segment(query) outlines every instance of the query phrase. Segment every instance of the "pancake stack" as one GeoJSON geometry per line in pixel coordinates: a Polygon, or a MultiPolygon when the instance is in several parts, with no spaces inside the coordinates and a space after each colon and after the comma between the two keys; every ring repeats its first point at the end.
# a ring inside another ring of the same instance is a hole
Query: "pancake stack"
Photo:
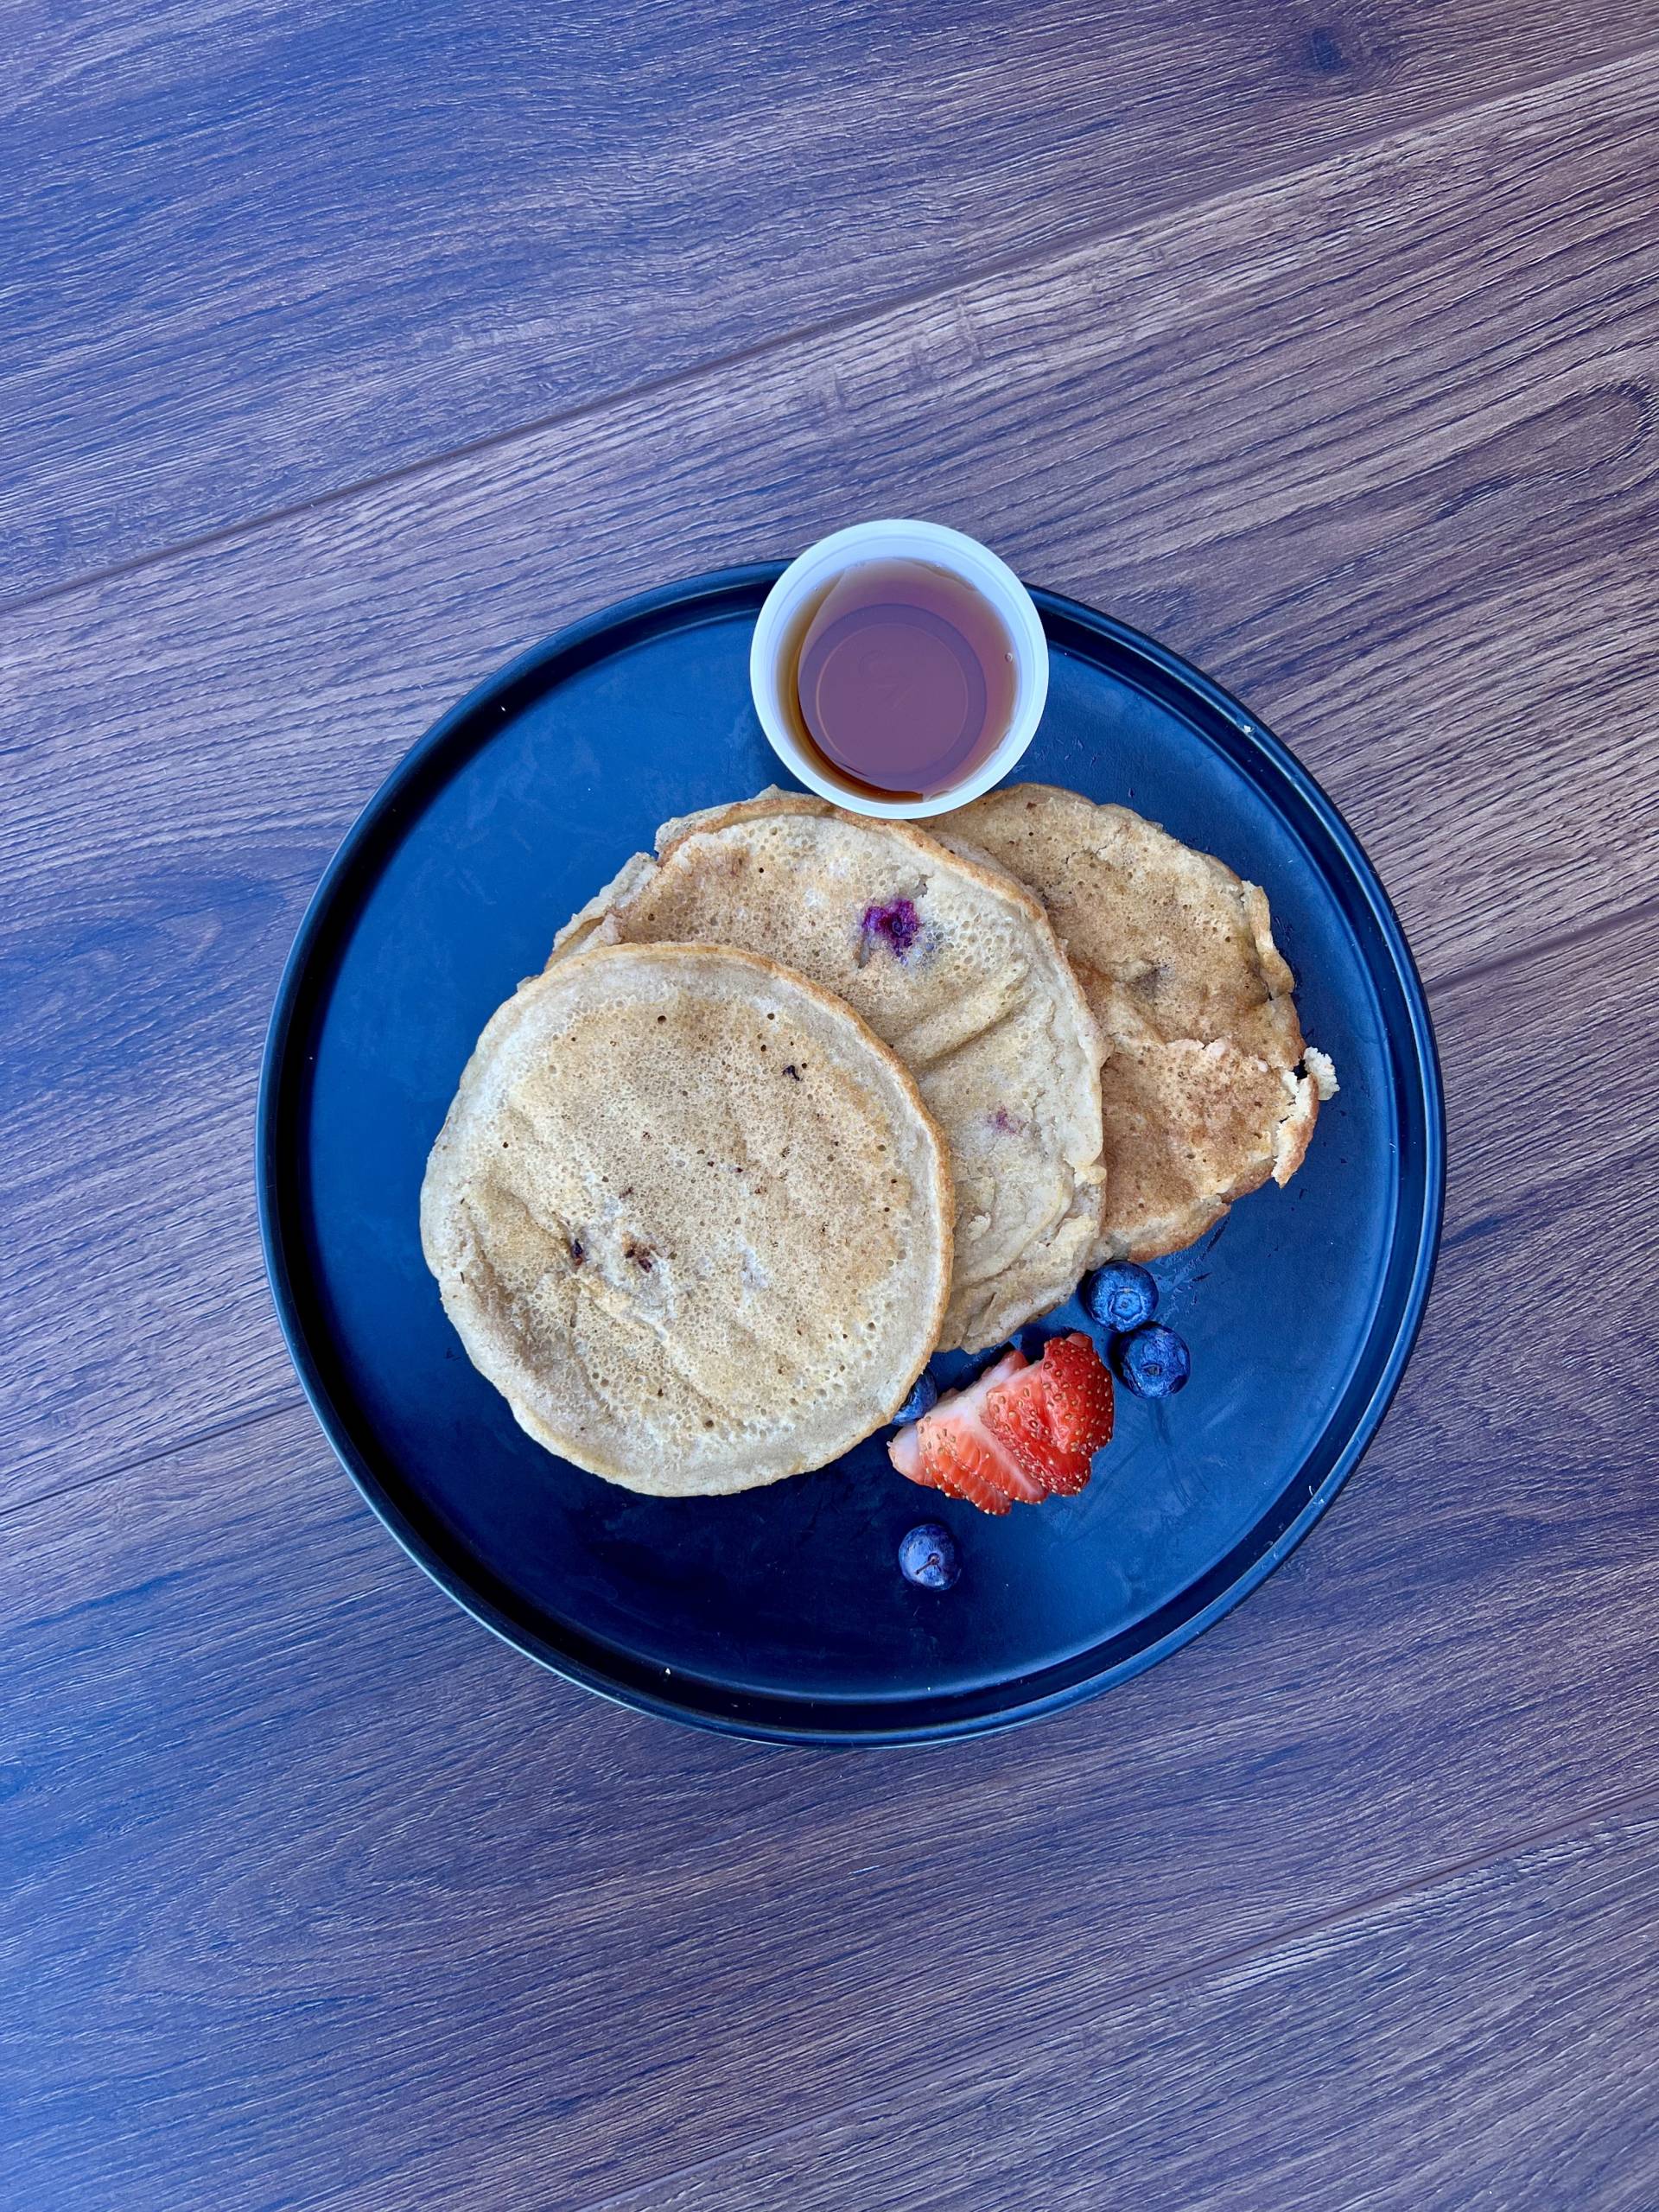
{"type": "Polygon", "coordinates": [[[584,943],[721,943],[770,956],[845,1001],[908,1068],[948,1147],[955,1192],[952,1287],[942,1331],[945,1348],[985,1349],[1069,1295],[1098,1236],[1103,1183],[1098,1036],[1083,994],[1040,903],[1001,870],[957,854],[906,824],[847,815],[822,800],[778,793],[665,826],[655,862],[633,863],[600,909],[588,908],[555,946],[556,963],[584,943]]]}
{"type": "Polygon", "coordinates": [[[1125,810],[1029,785],[999,791],[922,830],[778,791],[671,823],[558,933],[546,971],[525,982],[486,1027],[434,1149],[422,1193],[423,1247],[463,1344],[531,1436],[561,1456],[626,1487],[675,1497],[735,1491],[826,1465],[893,1416],[934,1349],[982,1350],[1066,1300],[1084,1269],[1110,1257],[1153,1258],[1189,1243],[1246,1192],[1295,1173],[1333,1075],[1304,1043],[1262,892],[1125,810]]]}

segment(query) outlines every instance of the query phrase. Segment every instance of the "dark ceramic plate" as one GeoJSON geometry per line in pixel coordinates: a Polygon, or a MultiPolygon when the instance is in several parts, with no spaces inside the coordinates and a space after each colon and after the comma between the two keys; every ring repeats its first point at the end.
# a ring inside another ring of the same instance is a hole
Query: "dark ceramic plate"
{"type": "Polygon", "coordinates": [[[1429,1018],[1407,946],[1373,871],[1332,806],[1281,746],[1230,697],[1156,644],[1078,605],[1037,594],[1054,652],[1051,698],[1023,774],[1133,805],[1267,887],[1279,941],[1300,978],[1306,1033],[1334,1056],[1343,1084],[1295,1180],[1245,1199],[1200,1246],[1158,1267],[1166,1315],[1191,1341],[1193,1379],[1180,1396],[1156,1407],[1119,1394],[1119,1432],[1084,1496],[991,1519],[902,1483],[875,1437],[830,1470],[728,1500],[671,1502],[635,1497],[549,1456],[530,1440],[460,1350],[419,1250],[416,1200],[426,1154],[486,1017],[544,957],[555,930],[666,817],[761,788],[775,773],[747,690],[748,633],[775,567],[721,573],[656,593],[581,623],[515,662],[447,715],[394,772],[346,840],[306,916],[281,986],[264,1066],[257,1152],[262,1220],[275,1300],[300,1376],[334,1448],[385,1525],[447,1591],[505,1639],[574,1680],[646,1709],[722,1729],[794,1740],[894,1741],[969,1733],[1032,1716],[1120,1681],[1187,1643],[1257,1585],[1321,1515],[1382,1419],[1417,1330],[1433,1268],[1443,1186],[1443,1116],[1429,1018]],[[945,1596],[909,1587],[894,1560],[905,1529],[935,1516],[956,1529],[964,1571],[945,1596]]]}

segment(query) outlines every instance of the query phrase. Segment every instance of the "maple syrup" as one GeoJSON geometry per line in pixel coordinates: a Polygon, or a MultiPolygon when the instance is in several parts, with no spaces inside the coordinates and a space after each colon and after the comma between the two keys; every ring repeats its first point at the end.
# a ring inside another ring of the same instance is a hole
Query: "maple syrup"
{"type": "Polygon", "coordinates": [[[779,701],[797,742],[828,778],[860,792],[908,800],[932,797],[966,779],[1007,734],[1016,699],[1016,666],[1013,639],[999,613],[973,586],[948,571],[917,560],[888,558],[852,565],[800,610],[785,643],[779,701]]]}

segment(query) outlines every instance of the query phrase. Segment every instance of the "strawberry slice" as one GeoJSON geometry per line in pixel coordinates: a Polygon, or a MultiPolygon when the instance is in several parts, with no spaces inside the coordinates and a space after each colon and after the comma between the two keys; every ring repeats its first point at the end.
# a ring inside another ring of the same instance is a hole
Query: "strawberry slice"
{"type": "Polygon", "coordinates": [[[1027,1367],[988,1395],[983,1414],[985,1424],[1046,1495],[1080,1492],[1090,1478],[1090,1454],[1063,1444],[1054,1431],[1046,1360],[1027,1367]]]}
{"type": "Polygon", "coordinates": [[[912,1481],[964,1499],[990,1514],[1004,1514],[1014,1501],[1037,1503],[1046,1493],[1044,1485],[987,1426],[983,1415],[987,1399],[995,1389],[1026,1368],[1024,1357],[1013,1349],[966,1389],[944,1396],[930,1414],[900,1430],[888,1446],[894,1468],[912,1481]]]}
{"type": "Polygon", "coordinates": [[[921,1438],[919,1467],[911,1479],[972,1503],[982,1510],[997,1516],[1007,1514],[1014,1499],[1012,1491],[1002,1486],[1012,1476],[995,1445],[963,1421],[949,1416],[944,1422],[932,1423],[931,1415],[925,1434],[921,1438]]]}
{"type": "Polygon", "coordinates": [[[983,1417],[986,1424],[1050,1494],[1076,1495],[1088,1484],[1094,1452],[1110,1440],[1115,1404],[1110,1375],[1091,1342],[1078,1332],[1049,1341],[1040,1362],[1013,1376],[988,1396],[983,1417]]]}
{"type": "Polygon", "coordinates": [[[1112,1440],[1115,1405],[1112,1376],[1089,1337],[1075,1331],[1046,1344],[1041,1365],[1048,1398],[1050,1424],[1058,1444],[1064,1449],[1090,1458],[1112,1440]]]}
{"type": "Polygon", "coordinates": [[[1011,1350],[968,1388],[944,1397],[930,1414],[899,1432],[888,1446],[893,1464],[906,1478],[1001,1515],[1015,1501],[1035,1503],[1050,1495],[1076,1495],[1090,1479],[1093,1453],[1111,1440],[1115,1402],[1110,1375],[1089,1338],[1076,1332],[1049,1341],[1040,1362],[1031,1365],[1017,1350],[1011,1350]]]}

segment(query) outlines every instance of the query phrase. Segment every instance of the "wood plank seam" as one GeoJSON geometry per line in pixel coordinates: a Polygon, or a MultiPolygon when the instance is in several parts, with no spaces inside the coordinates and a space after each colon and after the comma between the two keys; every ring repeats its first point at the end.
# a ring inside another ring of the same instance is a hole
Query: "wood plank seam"
{"type": "Polygon", "coordinates": [[[1436,982],[1435,995],[1479,981],[1485,981],[1524,966],[1535,957],[1589,944],[1611,929],[1650,919],[1659,923],[1659,894],[1637,898],[1614,913],[1603,913],[1535,940],[1520,943],[1500,953],[1467,964],[1436,982]]]}
{"type": "Polygon", "coordinates": [[[1176,222],[1190,222],[1209,207],[1226,204],[1427,137],[1452,120],[1476,119],[1559,88],[1589,86],[1659,54],[1659,41],[1644,41],[1585,70],[1556,74],[1505,90],[1492,99],[1438,111],[1401,130],[1360,138],[1309,163],[1269,173],[1192,201],[1174,204],[1127,226],[1108,224],[1078,228],[1032,249],[961,269],[950,283],[868,297],[844,313],[792,327],[753,345],[706,356],[658,378],[618,387],[600,396],[339,486],[308,499],[263,510],[226,525],[60,581],[42,590],[0,602],[0,621],[73,594],[227,544],[302,516],[322,512],[385,487],[417,480],[425,473],[509,448],[512,443],[603,418],[609,411],[666,395],[798,346],[825,343],[894,313],[932,311],[972,286],[1028,273],[1117,238],[1150,237],[1176,222]]]}
{"type": "Polygon", "coordinates": [[[246,1409],[219,1422],[200,1426],[173,1441],[38,1494],[33,1500],[17,1499],[0,1506],[0,1522],[29,1503],[42,1503],[92,1490],[106,1482],[121,1479],[172,1455],[268,1422],[300,1408],[307,1402],[297,1387],[292,1393],[246,1409]]]}
{"type": "MultiPolygon", "coordinates": [[[[1524,1220],[1535,1202],[1535,1185],[1509,1195],[1502,1206],[1459,1224],[1458,1229],[1444,1233],[1440,1249],[1441,1255],[1497,1236],[1524,1220]]],[[[1576,1187],[1586,1188],[1605,1175],[1618,1179],[1656,1157],[1656,1138],[1644,1135],[1599,1161],[1593,1169],[1586,1168],[1556,1179],[1552,1188],[1561,1193],[1570,1192],[1576,1187]]]]}

